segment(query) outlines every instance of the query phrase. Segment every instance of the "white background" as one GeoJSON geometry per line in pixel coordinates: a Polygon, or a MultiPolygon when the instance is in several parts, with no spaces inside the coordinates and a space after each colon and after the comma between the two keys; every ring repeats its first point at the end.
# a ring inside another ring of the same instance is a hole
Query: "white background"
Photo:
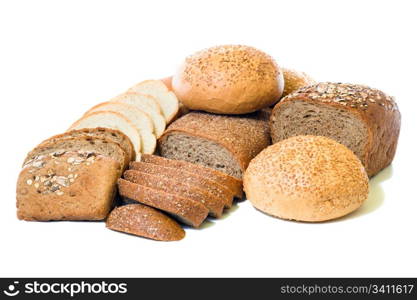
{"type": "Polygon", "coordinates": [[[0,86],[2,143],[1,151],[0,250],[0,276],[337,276],[417,276],[417,254],[416,139],[417,112],[416,83],[416,36],[417,22],[415,1],[204,1],[0,1],[0,86]],[[208,223],[200,230],[187,229],[186,237],[182,242],[163,243],[130,236],[107,230],[102,222],[62,222],[42,223],[18,221],[15,215],[15,185],[21,163],[27,152],[43,139],[63,131],[91,106],[119,94],[141,80],[164,77],[172,73],[186,55],[206,46],[239,43],[255,46],[274,56],[279,64],[307,72],[318,80],[363,83],[380,89],[396,97],[403,117],[398,151],[393,165],[372,180],[370,197],[363,207],[351,215],[340,220],[319,224],[307,224],[284,221],[266,216],[252,208],[248,201],[239,204],[224,219],[208,223]]]}

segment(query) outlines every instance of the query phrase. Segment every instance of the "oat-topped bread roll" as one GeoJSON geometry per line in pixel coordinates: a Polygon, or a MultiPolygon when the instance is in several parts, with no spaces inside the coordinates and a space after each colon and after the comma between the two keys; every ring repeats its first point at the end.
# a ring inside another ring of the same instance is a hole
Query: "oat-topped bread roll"
{"type": "Polygon", "coordinates": [[[400,128],[400,113],[393,98],[378,90],[360,85],[336,83],[321,83],[302,88],[282,99],[273,110],[270,121],[272,141],[276,143],[289,137],[299,135],[317,135],[329,137],[350,148],[360,159],[364,165],[369,176],[374,175],[390,164],[393,159],[396,149],[400,128]]]}
{"type": "Polygon", "coordinates": [[[26,163],[18,178],[17,187],[17,215],[19,219],[44,221],[51,220],[102,220],[107,216],[112,206],[116,188],[116,182],[120,174],[120,164],[113,159],[91,151],[70,152],[60,151],[53,151],[46,154],[41,155],[26,163]]]}
{"type": "Polygon", "coordinates": [[[361,206],[368,196],[368,178],[363,166],[357,157],[346,147],[329,138],[317,136],[297,136],[282,141],[269,147],[264,150],[252,160],[244,176],[244,187],[248,200],[258,209],[270,215],[285,219],[312,222],[326,221],[346,215],[361,206]]]}
{"type": "Polygon", "coordinates": [[[315,80],[305,73],[290,69],[286,68],[282,68],[284,80],[284,90],[282,96],[283,97],[284,97],[300,88],[310,85],[315,84],[315,80]]]}
{"type": "Polygon", "coordinates": [[[241,114],[253,112],[271,105],[278,101],[283,91],[284,84],[282,72],[272,57],[261,51],[252,47],[240,45],[223,45],[202,50],[188,57],[173,77],[172,82],[172,87],[179,100],[189,109],[224,114],[241,114]]]}
{"type": "Polygon", "coordinates": [[[267,113],[261,112],[252,114],[236,116],[218,115],[200,112],[191,112],[172,123],[158,142],[159,153],[164,157],[171,159],[182,160],[202,165],[218,170],[235,177],[241,179],[244,171],[252,158],[270,144],[270,139],[268,123],[265,117],[267,113]]]}

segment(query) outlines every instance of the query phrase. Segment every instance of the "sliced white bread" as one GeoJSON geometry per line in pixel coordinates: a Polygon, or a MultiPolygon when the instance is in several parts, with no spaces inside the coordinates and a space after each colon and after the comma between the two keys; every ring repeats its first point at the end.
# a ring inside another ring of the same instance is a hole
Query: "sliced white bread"
{"type": "Polygon", "coordinates": [[[86,114],[93,112],[100,111],[111,111],[116,112],[121,114],[131,121],[139,131],[141,136],[141,152],[143,153],[150,154],[154,153],[156,146],[156,138],[153,132],[154,127],[151,119],[148,114],[139,109],[132,105],[125,103],[119,102],[115,102],[108,101],[99,104],[90,109],[86,114]]]}
{"type": "Polygon", "coordinates": [[[146,113],[150,116],[153,122],[154,128],[154,132],[156,137],[160,137],[163,133],[165,129],[166,125],[165,119],[162,115],[160,107],[156,99],[152,96],[139,93],[131,92],[127,92],[112,99],[109,101],[115,102],[119,102],[128,104],[132,105],[146,113]]]}
{"type": "Polygon", "coordinates": [[[69,129],[70,130],[88,128],[92,128],[101,127],[119,130],[129,137],[134,147],[136,155],[136,160],[140,162],[141,152],[141,138],[139,130],[135,127],[131,121],[121,114],[116,112],[110,111],[99,111],[97,112],[92,112],[84,116],[73,124],[69,129]]]}
{"type": "Polygon", "coordinates": [[[146,80],[135,85],[128,90],[130,92],[136,92],[150,95],[156,98],[161,108],[163,114],[167,123],[171,122],[178,113],[179,106],[179,102],[177,98],[173,92],[169,90],[165,84],[160,80],[146,80]]]}

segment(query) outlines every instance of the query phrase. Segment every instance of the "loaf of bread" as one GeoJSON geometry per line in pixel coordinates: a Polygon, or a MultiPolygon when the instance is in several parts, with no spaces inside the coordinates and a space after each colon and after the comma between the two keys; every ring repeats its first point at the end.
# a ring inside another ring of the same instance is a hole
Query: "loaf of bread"
{"type": "Polygon", "coordinates": [[[270,138],[268,122],[265,111],[252,114],[235,116],[221,115],[217,115],[200,112],[192,112],[175,121],[169,126],[158,142],[158,150],[161,156],[171,159],[187,161],[209,167],[225,173],[236,178],[241,179],[244,171],[252,158],[270,144],[270,138]]]}
{"type": "Polygon", "coordinates": [[[315,82],[310,76],[303,72],[298,72],[298,71],[286,68],[282,68],[284,80],[284,90],[282,96],[283,97],[284,97],[300,88],[310,85],[315,84],[315,82]]]}
{"type": "Polygon", "coordinates": [[[161,241],[175,241],[183,239],[185,235],[185,232],[177,222],[161,212],[153,208],[138,203],[136,204],[131,204],[118,207],[112,211],[106,221],[106,227],[113,230],[161,241]]]}
{"type": "Polygon", "coordinates": [[[188,57],[173,77],[172,82],[172,87],[179,100],[188,108],[194,110],[201,110],[214,113],[227,114],[241,114],[253,112],[271,105],[278,101],[283,91],[284,84],[282,72],[272,57],[255,48],[241,45],[227,45],[214,47],[200,51],[188,57]]]}
{"type": "Polygon", "coordinates": [[[116,181],[120,174],[120,164],[115,160],[96,152],[86,151],[70,152],[62,151],[53,151],[40,155],[31,160],[27,161],[19,176],[17,184],[17,215],[19,219],[44,221],[53,220],[102,220],[107,216],[112,206],[115,193],[116,181]]]}
{"type": "Polygon", "coordinates": [[[252,160],[244,176],[244,187],[248,200],[258,209],[266,213],[280,218],[300,221],[315,222],[325,221],[343,216],[357,209],[368,197],[368,178],[364,168],[359,159],[346,147],[329,138],[317,136],[296,136],[282,141],[267,148],[252,160]]]}
{"type": "Polygon", "coordinates": [[[305,87],[300,89],[284,98],[275,106],[271,115],[271,134],[273,143],[298,135],[316,135],[329,137],[348,147],[358,156],[365,167],[369,176],[373,176],[392,162],[396,149],[400,128],[401,117],[396,103],[393,98],[378,90],[361,85],[334,83],[320,83],[315,85],[305,87]]]}

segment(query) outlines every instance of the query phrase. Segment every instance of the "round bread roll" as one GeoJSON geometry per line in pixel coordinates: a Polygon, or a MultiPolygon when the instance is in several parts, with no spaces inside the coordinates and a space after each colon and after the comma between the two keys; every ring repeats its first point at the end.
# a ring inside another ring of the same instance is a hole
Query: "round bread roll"
{"type": "Polygon", "coordinates": [[[319,136],[297,136],[282,141],[267,148],[252,160],[244,175],[244,187],[247,197],[254,207],[270,215],[285,219],[310,222],[317,222],[335,219],[350,213],[360,207],[367,198],[368,192],[368,178],[365,170],[361,163],[351,150],[331,139],[319,136]]]}
{"type": "Polygon", "coordinates": [[[251,47],[239,45],[227,45],[214,47],[200,51],[188,57],[173,77],[172,82],[172,88],[179,99],[187,108],[222,114],[241,114],[253,112],[276,103],[282,94],[284,85],[283,74],[273,58],[263,52],[251,47]]]}
{"type": "Polygon", "coordinates": [[[315,80],[305,73],[303,72],[299,72],[291,69],[283,68],[282,68],[284,80],[284,90],[282,94],[282,98],[289,94],[305,86],[311,85],[316,83],[315,80]]]}

